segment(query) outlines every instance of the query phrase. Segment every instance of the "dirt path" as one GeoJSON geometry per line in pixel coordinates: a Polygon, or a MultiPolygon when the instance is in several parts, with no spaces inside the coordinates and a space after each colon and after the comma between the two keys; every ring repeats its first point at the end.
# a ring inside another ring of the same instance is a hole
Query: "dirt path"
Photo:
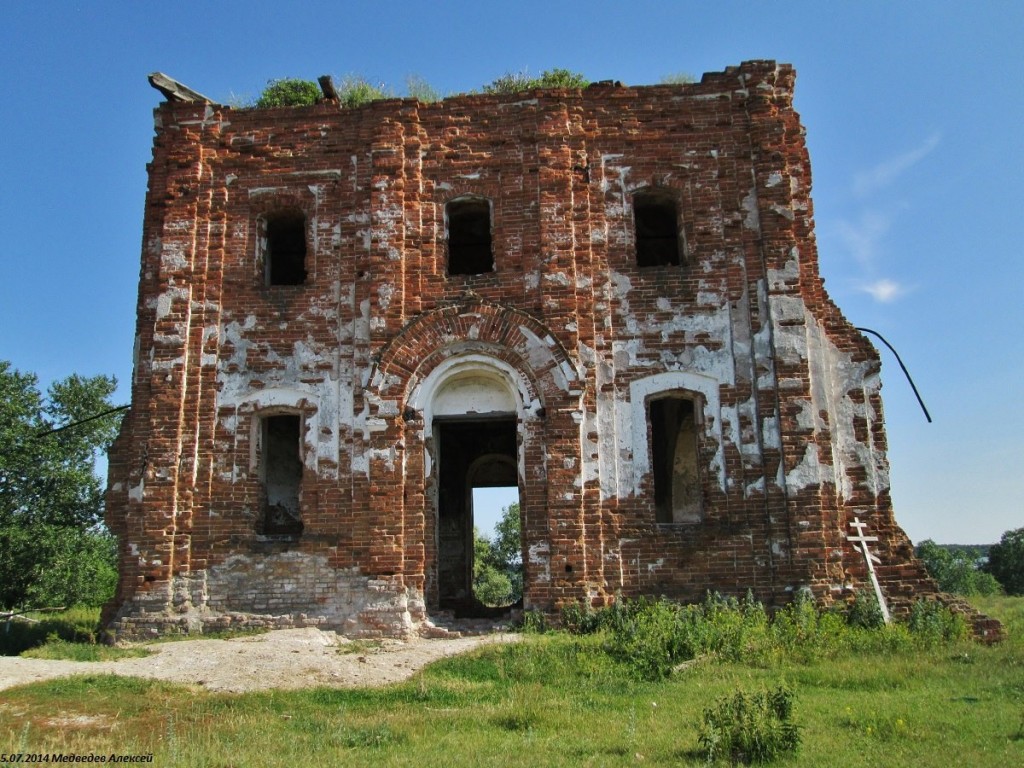
{"type": "Polygon", "coordinates": [[[238,692],[276,688],[289,689],[319,686],[342,687],[380,686],[405,679],[430,662],[466,651],[486,643],[515,641],[518,636],[513,634],[497,634],[449,639],[419,639],[411,641],[351,642],[335,633],[307,628],[275,631],[264,634],[227,640],[199,639],[148,645],[154,653],[147,657],[104,662],[81,662],[10,657],[0,657],[0,689],[52,678],[83,674],[110,674],[141,677],[202,686],[210,690],[238,692]]]}

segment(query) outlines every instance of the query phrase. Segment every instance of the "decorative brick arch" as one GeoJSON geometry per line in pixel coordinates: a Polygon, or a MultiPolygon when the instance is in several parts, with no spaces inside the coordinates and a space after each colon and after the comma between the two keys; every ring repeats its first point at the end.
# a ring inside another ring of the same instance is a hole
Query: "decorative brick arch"
{"type": "Polygon", "coordinates": [[[480,301],[473,301],[445,307],[414,320],[383,349],[370,377],[369,388],[381,399],[400,399],[403,407],[415,405],[415,388],[437,368],[455,356],[472,354],[485,355],[514,369],[522,379],[519,388],[525,413],[537,415],[549,402],[567,397],[578,401],[584,386],[580,374],[564,348],[542,323],[522,311],[480,301]]]}

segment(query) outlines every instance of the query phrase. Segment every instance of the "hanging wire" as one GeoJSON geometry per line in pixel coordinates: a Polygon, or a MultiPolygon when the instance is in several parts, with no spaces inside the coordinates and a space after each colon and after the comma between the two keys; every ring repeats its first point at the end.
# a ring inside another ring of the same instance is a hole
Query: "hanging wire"
{"type": "Polygon", "coordinates": [[[908,370],[894,347],[878,332],[868,328],[857,327],[856,330],[863,332],[872,334],[880,339],[889,349],[894,355],[907,379],[928,422],[932,424],[932,419],[918,390],[908,370]]]}
{"type": "Polygon", "coordinates": [[[38,433],[33,438],[38,439],[65,430],[102,418],[111,414],[123,411],[130,409],[130,405],[119,406],[81,420],[57,427],[48,429],[38,433]]]}

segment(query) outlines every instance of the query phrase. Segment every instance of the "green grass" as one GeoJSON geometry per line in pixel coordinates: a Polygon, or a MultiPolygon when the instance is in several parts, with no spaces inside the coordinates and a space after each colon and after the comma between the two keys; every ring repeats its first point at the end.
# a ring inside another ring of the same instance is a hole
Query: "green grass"
{"type": "MultiPolygon", "coordinates": [[[[922,648],[873,646],[825,657],[805,657],[802,662],[776,656],[757,664],[706,660],[659,682],[642,682],[604,651],[602,634],[578,637],[558,633],[528,636],[519,644],[491,646],[431,665],[408,682],[381,689],[277,691],[237,695],[212,694],[200,689],[116,677],[82,676],[5,690],[0,708],[0,752],[155,753],[154,764],[164,766],[454,766],[701,765],[697,734],[704,709],[722,696],[785,685],[794,692],[794,719],[800,725],[801,748],[784,766],[919,766],[1003,766],[1024,764],[1024,645],[1017,634],[995,648],[964,642],[922,648]]],[[[1016,628],[1024,614],[1024,599],[1003,599],[980,607],[1016,628]]]]}
{"type": "MultiPolygon", "coordinates": [[[[30,658],[82,661],[104,661],[148,655],[152,652],[138,646],[126,647],[105,645],[102,641],[102,633],[99,622],[100,607],[76,607],[57,613],[28,613],[29,621],[0,622],[0,655],[19,655],[30,658]]],[[[151,641],[159,643],[198,639],[228,639],[267,633],[267,628],[239,628],[202,633],[165,635],[151,641]]]]}
{"type": "Polygon", "coordinates": [[[57,613],[29,613],[28,618],[35,621],[16,620],[9,622],[0,622],[0,655],[18,655],[27,650],[41,646],[55,638],[73,643],[86,644],[94,644],[98,641],[100,608],[76,607],[57,613]]]}
{"type": "Polygon", "coordinates": [[[28,617],[36,621],[12,621],[8,627],[5,622],[0,624],[0,655],[20,655],[28,658],[82,661],[108,661],[122,658],[147,656],[152,652],[140,647],[114,647],[100,642],[99,618],[100,608],[77,607],[57,613],[29,613],[28,617]]]}
{"type": "Polygon", "coordinates": [[[99,661],[109,661],[123,658],[144,657],[153,653],[148,649],[139,646],[125,647],[112,646],[96,643],[71,642],[54,637],[42,645],[23,651],[20,655],[27,658],[80,661],[84,662],[99,661]]]}

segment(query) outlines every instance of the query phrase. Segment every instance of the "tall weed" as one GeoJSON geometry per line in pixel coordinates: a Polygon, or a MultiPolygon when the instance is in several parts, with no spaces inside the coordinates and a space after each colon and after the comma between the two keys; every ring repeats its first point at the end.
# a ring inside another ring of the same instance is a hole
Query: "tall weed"
{"type": "Polygon", "coordinates": [[[719,700],[704,712],[699,742],[709,764],[727,758],[732,764],[768,763],[795,751],[800,743],[799,729],[792,719],[792,693],[782,685],[772,690],[759,691],[752,694],[741,691],[719,700]]]}
{"type": "Polygon", "coordinates": [[[793,602],[771,614],[749,593],[741,600],[710,592],[700,605],[682,605],[663,599],[617,600],[613,605],[596,611],[586,606],[568,606],[562,611],[563,628],[574,634],[598,634],[606,653],[629,668],[637,679],[653,681],[664,679],[685,661],[708,655],[727,661],[759,666],[777,664],[786,659],[806,663],[848,652],[894,652],[955,642],[968,636],[964,621],[936,602],[921,602],[914,607],[908,623],[882,623],[873,594],[861,592],[844,611],[818,609],[810,595],[798,594],[793,602]]]}

